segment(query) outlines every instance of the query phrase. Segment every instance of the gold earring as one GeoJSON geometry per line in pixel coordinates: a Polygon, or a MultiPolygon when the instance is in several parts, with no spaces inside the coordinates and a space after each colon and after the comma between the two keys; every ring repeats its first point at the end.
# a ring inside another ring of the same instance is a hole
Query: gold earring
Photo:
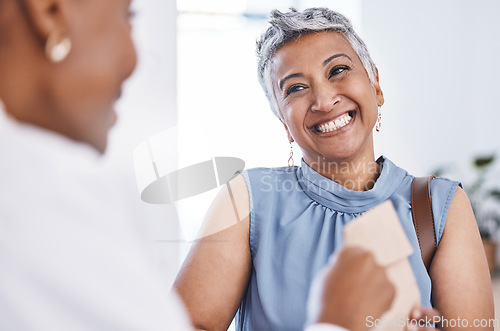
{"type": "Polygon", "coordinates": [[[380,132],[381,126],[382,126],[381,121],[382,120],[380,108],[379,106],[378,111],[378,115],[376,124],[376,128],[375,128],[377,132],[380,132]]]}
{"type": "Polygon", "coordinates": [[[48,59],[54,63],[62,62],[68,55],[70,53],[72,44],[70,39],[66,35],[58,29],[54,29],[50,34],[47,40],[45,47],[45,53],[48,59]]]}
{"type": "Polygon", "coordinates": [[[293,153],[293,149],[292,142],[290,142],[290,156],[288,160],[288,165],[289,167],[293,167],[294,166],[293,153]]]}

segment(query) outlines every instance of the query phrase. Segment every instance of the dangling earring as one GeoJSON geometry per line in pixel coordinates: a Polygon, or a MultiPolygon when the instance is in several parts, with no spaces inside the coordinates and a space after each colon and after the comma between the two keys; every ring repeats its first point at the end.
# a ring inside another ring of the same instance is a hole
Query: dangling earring
{"type": "Polygon", "coordinates": [[[378,116],[375,129],[376,129],[377,132],[380,132],[381,126],[382,126],[381,121],[381,115],[380,106],[378,109],[378,116]]]}
{"type": "Polygon", "coordinates": [[[290,142],[290,156],[288,160],[288,165],[289,167],[293,167],[294,166],[293,153],[293,149],[292,142],[290,142]]]}
{"type": "Polygon", "coordinates": [[[58,29],[54,29],[50,34],[47,40],[45,47],[45,52],[48,59],[54,63],[57,63],[62,61],[67,57],[71,50],[71,40],[66,36],[58,29]]]}

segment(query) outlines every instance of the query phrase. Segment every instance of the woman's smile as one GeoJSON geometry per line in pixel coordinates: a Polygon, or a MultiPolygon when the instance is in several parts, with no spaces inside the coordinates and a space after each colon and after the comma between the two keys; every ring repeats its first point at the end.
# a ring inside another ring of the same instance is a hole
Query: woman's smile
{"type": "Polygon", "coordinates": [[[356,113],[355,109],[351,111],[347,111],[331,119],[316,124],[309,128],[312,132],[322,137],[327,137],[345,132],[347,130],[353,125],[354,119],[356,113]]]}

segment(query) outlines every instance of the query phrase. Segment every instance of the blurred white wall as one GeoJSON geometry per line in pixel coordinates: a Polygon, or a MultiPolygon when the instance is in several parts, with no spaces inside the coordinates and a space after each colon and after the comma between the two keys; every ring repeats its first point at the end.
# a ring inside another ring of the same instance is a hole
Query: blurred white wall
{"type": "Polygon", "coordinates": [[[500,145],[498,125],[500,119],[500,106],[498,102],[500,69],[500,21],[497,16],[500,11],[500,2],[493,0],[471,1],[444,0],[440,1],[422,0],[416,1],[370,0],[363,2],[363,36],[379,69],[381,84],[386,101],[383,107],[383,128],[376,141],[377,151],[390,157],[400,166],[417,175],[424,175],[442,164],[465,164],[476,154],[498,152],[500,145]]]}

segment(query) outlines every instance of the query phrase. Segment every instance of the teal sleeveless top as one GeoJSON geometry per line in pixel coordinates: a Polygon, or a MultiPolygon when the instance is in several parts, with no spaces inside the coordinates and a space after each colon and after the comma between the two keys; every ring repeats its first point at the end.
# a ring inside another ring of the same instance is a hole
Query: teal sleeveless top
{"type": "MultiPolygon", "coordinates": [[[[303,161],[301,167],[263,168],[250,169],[243,172],[249,190],[250,210],[250,250],[253,264],[249,283],[235,318],[236,330],[303,330],[306,320],[306,304],[311,283],[317,272],[327,263],[329,256],[343,245],[342,228],[362,213],[387,200],[391,200],[414,251],[409,258],[421,295],[421,306],[431,307],[431,281],[422,261],[411,213],[411,185],[413,177],[383,156],[376,161],[381,167],[381,172],[373,188],[368,191],[352,191],[320,175],[303,161]]],[[[432,208],[438,245],[442,235],[449,207],[459,183],[442,178],[436,178],[431,181],[432,208]]]]}

